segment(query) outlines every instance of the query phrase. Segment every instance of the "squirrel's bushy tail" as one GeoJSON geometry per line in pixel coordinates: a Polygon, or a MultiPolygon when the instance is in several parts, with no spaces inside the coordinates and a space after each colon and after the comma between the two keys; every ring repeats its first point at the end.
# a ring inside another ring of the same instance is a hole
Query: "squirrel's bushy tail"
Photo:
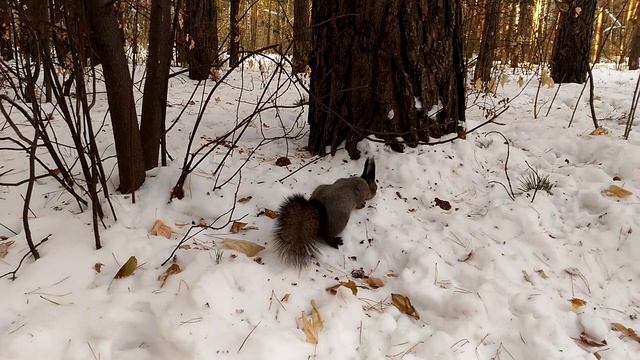
{"type": "Polygon", "coordinates": [[[317,243],[320,231],[321,211],[318,207],[320,204],[307,200],[302,194],[296,194],[287,198],[282,204],[279,209],[279,215],[276,226],[275,243],[275,249],[285,263],[301,267],[305,265],[310,261],[311,257],[317,253],[317,243]]]}

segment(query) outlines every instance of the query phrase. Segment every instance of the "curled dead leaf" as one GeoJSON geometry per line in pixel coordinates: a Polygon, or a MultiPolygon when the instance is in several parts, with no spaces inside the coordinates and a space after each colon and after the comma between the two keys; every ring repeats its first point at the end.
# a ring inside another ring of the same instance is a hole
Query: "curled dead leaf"
{"type": "Polygon", "coordinates": [[[245,203],[251,200],[252,198],[252,196],[246,196],[248,197],[243,197],[237,200],[239,201],[236,202],[241,203],[245,203]]]}
{"type": "Polygon", "coordinates": [[[105,264],[101,263],[97,262],[99,263],[94,264],[94,265],[93,269],[97,272],[95,273],[101,273],[101,270],[104,265],[105,264]]]}
{"type": "Polygon", "coordinates": [[[623,188],[616,185],[610,185],[609,188],[608,188],[604,190],[604,194],[608,196],[615,197],[624,198],[629,196],[633,193],[623,188]]]}
{"type": "Polygon", "coordinates": [[[326,292],[327,291],[333,295],[337,295],[337,289],[341,286],[343,286],[350,289],[355,297],[355,295],[357,295],[358,290],[356,284],[351,280],[344,282],[339,282],[339,283],[328,288],[326,288],[326,292]]]}
{"type": "Polygon", "coordinates": [[[599,347],[606,346],[607,344],[606,340],[595,340],[591,338],[585,333],[584,332],[580,334],[580,336],[579,340],[581,344],[592,347],[599,347]]]}
{"type": "Polygon", "coordinates": [[[323,322],[314,300],[311,300],[311,304],[312,308],[311,312],[311,316],[309,317],[303,312],[301,316],[300,320],[302,324],[302,329],[306,337],[306,341],[313,344],[318,344],[319,333],[323,327],[323,322]]]}
{"type": "Polygon", "coordinates": [[[410,299],[406,296],[401,294],[392,293],[392,303],[398,310],[407,315],[417,320],[420,318],[416,310],[411,303],[410,299]]]}
{"type": "Polygon", "coordinates": [[[249,241],[243,240],[225,238],[222,242],[223,246],[228,249],[235,250],[244,254],[249,257],[252,257],[256,255],[265,248],[265,247],[255,243],[249,241]]]}
{"type": "Polygon", "coordinates": [[[573,297],[575,298],[570,299],[569,301],[572,307],[576,310],[585,305],[586,305],[587,302],[584,300],[577,298],[573,297]]]}
{"type": "Polygon", "coordinates": [[[384,286],[384,282],[382,279],[374,277],[367,277],[364,282],[372,288],[376,289],[384,286]]]}
{"type": "Polygon", "coordinates": [[[10,246],[15,242],[13,241],[8,241],[6,242],[0,243],[0,258],[4,258],[8,253],[8,250],[10,246]]]}
{"type": "Polygon", "coordinates": [[[158,280],[162,281],[161,282],[160,288],[161,288],[165,285],[167,278],[171,275],[173,275],[181,272],[181,270],[180,266],[176,263],[172,263],[167,269],[164,273],[159,276],[158,280]]]}
{"type": "Polygon", "coordinates": [[[640,343],[640,335],[638,335],[636,331],[623,325],[619,323],[611,323],[611,328],[612,330],[620,332],[623,336],[628,337],[640,343]]]}
{"type": "Polygon", "coordinates": [[[137,267],[137,258],[134,256],[130,256],[130,257],[122,266],[119,270],[114,277],[114,279],[118,279],[122,278],[127,277],[133,274],[137,267]]]}
{"type": "Polygon", "coordinates": [[[544,271],[543,269],[539,269],[534,271],[539,274],[540,278],[541,276],[543,279],[547,279],[548,277],[544,271]]]}
{"type": "Polygon", "coordinates": [[[236,221],[234,221],[231,226],[230,231],[232,233],[237,233],[244,229],[247,224],[247,223],[236,221]]]}
{"type": "Polygon", "coordinates": [[[445,200],[442,200],[436,197],[434,200],[435,204],[442,209],[446,211],[451,209],[451,206],[449,202],[445,200]]]}
{"type": "Polygon", "coordinates": [[[171,238],[172,230],[168,225],[164,224],[161,220],[157,219],[154,223],[150,231],[148,232],[152,235],[161,236],[166,238],[169,239],[171,238]]]}
{"type": "Polygon", "coordinates": [[[606,135],[608,134],[608,130],[606,128],[602,127],[599,127],[595,129],[589,134],[592,135],[597,136],[602,135],[606,135]]]}
{"type": "Polygon", "coordinates": [[[283,302],[287,302],[290,296],[289,292],[288,294],[287,292],[281,299],[280,301],[283,302]]]}
{"type": "Polygon", "coordinates": [[[279,214],[278,212],[267,208],[265,208],[264,213],[264,215],[272,219],[274,219],[278,218],[279,214]]]}

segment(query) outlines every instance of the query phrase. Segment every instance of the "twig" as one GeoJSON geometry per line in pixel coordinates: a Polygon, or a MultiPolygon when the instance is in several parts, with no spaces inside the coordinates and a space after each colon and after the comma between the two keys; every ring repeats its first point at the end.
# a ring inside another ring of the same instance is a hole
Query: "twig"
{"type": "MultiPolygon", "coordinates": [[[[0,279],[5,277],[9,275],[12,275],[10,280],[15,280],[16,278],[16,273],[17,273],[26,257],[31,254],[31,250],[23,256],[18,265],[16,269],[10,272],[0,275],[0,279]]],[[[52,234],[49,234],[42,240],[37,244],[34,245],[34,248],[36,248],[48,240],[51,235],[52,234]]]]}
{"type": "MultiPolygon", "coordinates": [[[[509,188],[507,192],[507,193],[511,199],[515,201],[515,195],[513,190],[512,185],[508,172],[508,163],[510,155],[510,145],[508,140],[505,135],[498,131],[490,131],[492,132],[488,132],[485,136],[487,136],[494,133],[500,135],[505,141],[506,146],[507,144],[507,152],[504,166],[504,170],[505,174],[508,184],[509,188]]],[[[506,190],[507,190],[505,185],[500,183],[505,189],[506,190]]]]}
{"type": "Polygon", "coordinates": [[[237,352],[239,353],[248,339],[249,337],[255,330],[260,324],[262,320],[256,324],[244,339],[237,352]]]}

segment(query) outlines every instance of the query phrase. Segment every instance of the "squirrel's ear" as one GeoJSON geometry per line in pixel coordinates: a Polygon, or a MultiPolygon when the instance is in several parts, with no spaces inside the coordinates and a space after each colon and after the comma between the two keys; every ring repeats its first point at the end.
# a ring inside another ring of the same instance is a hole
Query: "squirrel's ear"
{"type": "Polygon", "coordinates": [[[370,157],[366,160],[363,172],[361,176],[364,179],[369,183],[375,183],[375,163],[374,158],[370,157]]]}

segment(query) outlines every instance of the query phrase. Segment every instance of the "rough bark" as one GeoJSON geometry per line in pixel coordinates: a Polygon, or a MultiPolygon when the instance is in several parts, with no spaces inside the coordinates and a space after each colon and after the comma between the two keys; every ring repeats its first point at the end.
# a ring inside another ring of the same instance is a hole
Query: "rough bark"
{"type": "Polygon", "coordinates": [[[253,4],[252,3],[251,12],[251,17],[250,21],[251,25],[251,31],[250,38],[251,50],[256,50],[257,48],[258,26],[258,4],[257,2],[253,4]]]}
{"type": "Polygon", "coordinates": [[[292,69],[294,73],[300,73],[304,72],[308,64],[310,45],[310,38],[309,15],[310,5],[309,0],[295,0],[294,7],[293,50],[292,69]]]}
{"type": "Polygon", "coordinates": [[[130,193],[138,189],[144,181],[145,176],[143,156],[133,94],[133,84],[129,72],[128,64],[124,51],[124,44],[119,31],[117,18],[111,3],[92,1],[86,1],[88,19],[90,24],[92,43],[94,51],[98,54],[101,60],[107,94],[118,164],[120,184],[118,189],[123,193],[130,193]]]}
{"type": "Polygon", "coordinates": [[[486,4],[483,31],[482,39],[474,74],[474,82],[478,80],[487,83],[491,80],[491,72],[492,66],[495,56],[497,45],[499,19],[500,15],[500,0],[487,0],[486,4]]]}
{"type": "Polygon", "coordinates": [[[217,28],[217,13],[215,0],[187,0],[187,5],[186,24],[188,40],[187,41],[189,70],[189,77],[194,80],[205,80],[210,74],[211,68],[216,66],[218,45],[217,28]]]}
{"type": "Polygon", "coordinates": [[[13,46],[11,36],[11,16],[10,9],[8,4],[8,0],[0,0],[0,56],[5,60],[13,60],[13,46]]]}
{"type": "Polygon", "coordinates": [[[171,53],[171,16],[169,0],[153,0],[151,4],[149,41],[146,78],[145,82],[141,122],[141,140],[144,157],[145,169],[151,169],[158,166],[158,158],[161,135],[166,113],[166,105],[167,85],[169,73],[171,53]]]}
{"type": "Polygon", "coordinates": [[[313,48],[310,60],[311,72],[309,121],[310,127],[309,150],[316,154],[326,155],[326,146],[330,146],[332,155],[343,141],[351,158],[359,158],[357,143],[366,136],[373,134],[389,143],[394,150],[401,151],[403,147],[397,140],[401,137],[410,147],[457,130],[464,120],[464,75],[460,34],[461,1],[438,2],[429,0],[410,2],[398,0],[377,0],[374,7],[368,0],[338,1],[315,0],[312,7],[313,48]]]}
{"type": "Polygon", "coordinates": [[[633,21],[633,32],[632,32],[628,64],[630,70],[635,70],[639,68],[640,48],[640,4],[637,5],[633,21]]]}
{"type": "Polygon", "coordinates": [[[229,60],[230,66],[235,66],[238,62],[239,58],[240,38],[240,25],[238,20],[239,12],[240,0],[230,0],[230,31],[229,35],[230,39],[229,54],[229,60]]]}
{"type": "Polygon", "coordinates": [[[517,29],[517,36],[516,40],[517,44],[517,49],[513,52],[511,60],[511,67],[517,68],[522,60],[530,62],[529,51],[531,39],[530,34],[531,36],[532,16],[533,16],[532,7],[533,4],[531,0],[520,0],[519,7],[519,15],[517,29]]]}
{"type": "Polygon", "coordinates": [[[550,62],[551,66],[551,76],[556,83],[585,83],[589,66],[589,53],[593,31],[593,25],[597,0],[573,0],[566,3],[568,8],[561,9],[560,17],[551,58],[550,62]]]}

